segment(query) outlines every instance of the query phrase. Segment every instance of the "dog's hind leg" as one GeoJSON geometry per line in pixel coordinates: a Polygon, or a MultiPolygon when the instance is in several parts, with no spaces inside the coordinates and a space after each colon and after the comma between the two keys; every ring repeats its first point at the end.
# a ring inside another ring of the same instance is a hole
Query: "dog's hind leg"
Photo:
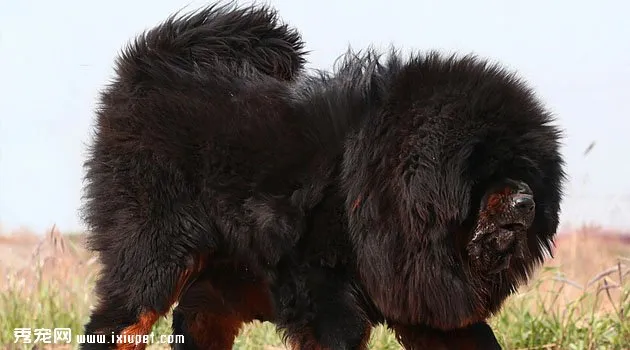
{"type": "Polygon", "coordinates": [[[234,341],[240,330],[244,322],[238,315],[232,314],[219,315],[203,306],[195,310],[188,310],[184,311],[178,307],[174,310],[173,317],[173,332],[175,336],[183,336],[184,341],[171,344],[172,348],[178,350],[229,350],[233,348],[234,341]]]}
{"type": "Polygon", "coordinates": [[[255,320],[269,320],[273,318],[274,312],[268,285],[262,277],[254,273],[244,264],[234,261],[221,261],[215,260],[208,263],[205,270],[186,291],[181,298],[173,313],[173,329],[174,339],[178,340],[178,336],[183,336],[183,342],[173,343],[172,348],[180,350],[195,350],[206,349],[227,350],[232,349],[234,340],[243,324],[255,320]]]}
{"type": "MultiPolygon", "coordinates": [[[[129,205],[106,216],[100,206],[113,206],[119,204],[113,200],[93,202],[93,223],[98,218],[98,230],[94,231],[89,238],[90,248],[100,253],[101,273],[96,283],[95,293],[97,298],[97,304],[85,326],[85,335],[104,334],[108,344],[82,344],[82,349],[95,348],[112,348],[127,349],[136,348],[136,344],[125,342],[129,337],[147,334],[158,319],[167,313],[193,279],[203,270],[210,247],[208,241],[213,232],[200,225],[192,205],[181,211],[172,210],[160,212],[159,216],[154,214],[145,218],[133,212],[134,207],[129,205]]],[[[139,344],[137,348],[143,348],[143,344],[139,344]]]]}
{"type": "Polygon", "coordinates": [[[157,265],[149,267],[140,264],[133,266],[117,266],[105,265],[105,270],[96,285],[96,293],[99,300],[97,305],[85,327],[85,334],[105,334],[106,344],[82,344],[82,349],[95,348],[143,349],[147,344],[137,342],[140,337],[149,333],[157,320],[168,312],[173,304],[177,301],[186,287],[198,274],[203,267],[204,261],[202,257],[192,258],[184,268],[176,265],[157,265]],[[129,273],[136,273],[145,278],[130,281],[121,287],[120,269],[128,269],[129,273]]]}

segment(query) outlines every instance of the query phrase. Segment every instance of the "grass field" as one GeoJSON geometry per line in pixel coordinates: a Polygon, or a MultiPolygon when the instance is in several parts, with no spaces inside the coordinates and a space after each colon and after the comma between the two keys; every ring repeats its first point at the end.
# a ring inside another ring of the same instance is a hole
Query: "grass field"
{"type": "MultiPolygon", "coordinates": [[[[494,317],[491,322],[500,341],[506,349],[630,349],[630,245],[615,235],[605,235],[597,228],[585,228],[571,234],[564,235],[559,239],[553,260],[549,260],[528,285],[521,288],[520,292],[509,299],[502,312],[494,317]]],[[[77,343],[48,345],[41,342],[28,344],[15,343],[14,328],[71,328],[73,336],[80,333],[85,322],[92,302],[91,290],[98,268],[95,259],[82,248],[83,235],[61,235],[57,230],[52,230],[43,240],[30,234],[0,235],[0,272],[4,278],[0,282],[0,347],[10,349],[32,348],[35,344],[42,348],[74,348],[77,343]]],[[[285,349],[271,324],[254,323],[244,327],[235,344],[234,349],[285,349]]],[[[392,334],[383,326],[374,329],[370,343],[370,349],[401,349],[392,334]]],[[[170,320],[164,318],[154,328],[155,335],[170,334],[170,320]]],[[[153,348],[166,347],[154,344],[153,348]]]]}

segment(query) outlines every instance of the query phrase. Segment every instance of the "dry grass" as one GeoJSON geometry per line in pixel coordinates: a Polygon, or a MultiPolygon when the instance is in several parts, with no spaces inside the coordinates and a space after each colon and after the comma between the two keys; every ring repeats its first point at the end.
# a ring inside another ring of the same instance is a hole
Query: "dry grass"
{"type": "MultiPolygon", "coordinates": [[[[523,287],[519,293],[511,298],[501,313],[492,319],[492,323],[501,342],[508,349],[627,349],[630,339],[630,244],[619,239],[619,235],[605,235],[603,230],[590,227],[561,237],[554,253],[555,259],[549,261],[528,286],[523,287]]],[[[42,239],[34,234],[0,235],[0,271],[3,277],[0,281],[0,348],[20,348],[33,347],[14,343],[14,327],[43,328],[67,327],[72,329],[73,334],[79,334],[87,318],[92,301],[91,290],[97,269],[94,258],[82,248],[83,235],[62,235],[54,228],[42,239]]],[[[280,349],[284,348],[272,325],[256,323],[244,327],[235,345],[234,349],[280,349]]],[[[400,347],[386,327],[378,327],[373,331],[370,349],[399,349],[400,347]]],[[[154,329],[155,334],[170,334],[169,320],[161,320],[154,329]]],[[[56,345],[55,348],[66,348],[77,345],[66,346],[56,345]]]]}

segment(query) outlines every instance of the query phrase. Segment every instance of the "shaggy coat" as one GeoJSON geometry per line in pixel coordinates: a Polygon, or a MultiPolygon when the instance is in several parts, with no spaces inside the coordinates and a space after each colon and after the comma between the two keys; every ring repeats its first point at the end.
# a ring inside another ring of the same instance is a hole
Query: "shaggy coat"
{"type": "MultiPolygon", "coordinates": [[[[377,83],[369,87],[380,104],[365,114],[359,127],[348,133],[344,156],[342,181],[352,245],[356,254],[356,267],[365,291],[387,323],[396,329],[402,342],[410,348],[421,348],[417,325],[445,331],[470,327],[484,333],[483,321],[500,309],[503,302],[528,276],[550,251],[557,228],[564,179],[563,160],[559,152],[561,132],[553,123],[553,118],[523,81],[498,66],[472,57],[445,57],[432,53],[425,55],[415,55],[405,62],[396,54],[371,73],[377,83]],[[518,221],[502,201],[524,193],[535,200],[535,206],[527,207],[533,212],[520,215],[529,217],[521,237],[512,242],[511,252],[485,251],[476,253],[490,255],[490,259],[507,255],[509,264],[492,273],[476,265],[470,244],[480,227],[489,227],[488,221],[507,219],[518,221]],[[502,195],[501,191],[519,187],[517,191],[502,195]],[[497,195],[493,203],[489,202],[491,195],[497,195]]],[[[449,342],[446,334],[440,342],[449,342]]]]}
{"type": "Polygon", "coordinates": [[[542,260],[553,239],[557,224],[563,174],[558,131],[551,123],[552,119],[525,84],[510,74],[473,57],[442,57],[436,54],[416,55],[404,62],[394,51],[387,60],[369,51],[362,54],[348,53],[334,73],[305,74],[303,44],[297,32],[279,22],[274,11],[264,7],[213,6],[185,16],[173,17],[135,39],[117,59],[115,80],[101,94],[94,136],[86,166],[85,219],[90,228],[89,247],[98,253],[103,269],[95,287],[99,302],[85,327],[86,334],[107,334],[107,344],[84,344],[83,348],[132,348],[143,345],[122,342],[125,335],[147,334],[156,320],[167,313],[174,303],[173,331],[186,337],[182,349],[230,349],[242,324],[256,319],[275,323],[295,349],[365,349],[372,325],[387,322],[408,349],[500,348],[485,321],[542,260]],[[517,252],[485,245],[500,236],[487,229],[501,217],[516,217],[509,201],[517,194],[535,198],[535,212],[522,235],[501,230],[517,252]],[[492,273],[474,261],[508,261],[492,273]],[[521,185],[528,193],[509,191],[521,185]]]}

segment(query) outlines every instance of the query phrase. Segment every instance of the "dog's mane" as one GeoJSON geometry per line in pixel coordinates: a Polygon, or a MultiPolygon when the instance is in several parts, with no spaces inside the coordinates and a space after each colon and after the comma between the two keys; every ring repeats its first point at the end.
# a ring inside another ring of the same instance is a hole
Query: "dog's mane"
{"type": "Polygon", "coordinates": [[[549,251],[556,230],[564,176],[562,159],[558,151],[561,131],[553,125],[554,119],[523,80],[500,66],[473,56],[443,55],[436,52],[413,54],[405,61],[395,49],[384,59],[372,49],[362,53],[347,52],[334,74],[320,77],[321,83],[310,84],[308,94],[313,102],[309,107],[319,115],[328,115],[345,135],[342,174],[351,235],[358,257],[358,267],[368,291],[379,307],[393,317],[406,322],[426,322],[439,327],[462,326],[465,316],[483,309],[487,315],[498,309],[504,298],[518,286],[549,251]],[[468,271],[457,242],[469,235],[477,203],[483,191],[492,181],[511,176],[521,179],[532,186],[539,204],[529,243],[531,254],[525,263],[502,274],[497,281],[489,281],[468,271]],[[438,291],[447,291],[450,296],[437,295],[438,291]]]}

